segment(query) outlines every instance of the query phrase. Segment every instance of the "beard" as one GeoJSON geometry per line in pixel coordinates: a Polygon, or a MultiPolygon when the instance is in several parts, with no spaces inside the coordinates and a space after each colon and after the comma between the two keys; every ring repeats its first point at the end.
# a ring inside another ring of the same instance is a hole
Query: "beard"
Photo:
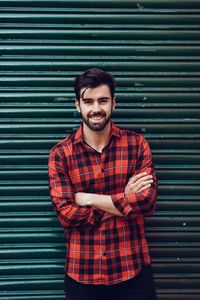
{"type": "Polygon", "coordinates": [[[90,115],[85,117],[81,112],[81,116],[83,121],[91,130],[96,131],[100,131],[104,129],[109,122],[111,118],[111,112],[106,119],[106,114],[102,112],[96,114],[92,114],[90,115]],[[103,118],[99,120],[93,120],[92,118],[94,117],[99,117],[103,118]]]}

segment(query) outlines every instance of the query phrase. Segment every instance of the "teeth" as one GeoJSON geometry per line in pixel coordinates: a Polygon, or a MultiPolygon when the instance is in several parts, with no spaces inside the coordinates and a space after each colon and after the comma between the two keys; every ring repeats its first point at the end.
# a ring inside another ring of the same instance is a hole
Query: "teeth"
{"type": "Polygon", "coordinates": [[[101,117],[92,117],[92,119],[97,120],[99,120],[103,117],[99,116],[101,117]]]}

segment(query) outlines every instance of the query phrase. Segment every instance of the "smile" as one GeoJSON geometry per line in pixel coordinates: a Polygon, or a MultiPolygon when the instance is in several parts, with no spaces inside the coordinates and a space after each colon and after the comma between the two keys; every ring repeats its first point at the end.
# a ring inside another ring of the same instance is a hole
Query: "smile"
{"type": "Polygon", "coordinates": [[[100,120],[105,116],[101,115],[97,115],[89,117],[94,120],[100,120]]]}
{"type": "Polygon", "coordinates": [[[92,117],[92,119],[97,120],[103,119],[102,118],[102,116],[97,116],[99,117],[92,117]]]}

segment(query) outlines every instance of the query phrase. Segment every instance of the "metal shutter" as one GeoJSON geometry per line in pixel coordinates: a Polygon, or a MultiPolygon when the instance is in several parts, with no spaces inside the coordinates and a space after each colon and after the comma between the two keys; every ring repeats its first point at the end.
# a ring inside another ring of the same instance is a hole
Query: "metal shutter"
{"type": "Polygon", "coordinates": [[[47,163],[49,150],[56,143],[78,128],[80,121],[74,107],[73,78],[87,68],[98,66],[113,73],[117,80],[117,111],[112,118],[119,126],[143,133],[149,142],[152,150],[159,180],[159,192],[157,210],[153,216],[146,218],[146,230],[151,252],[154,271],[159,299],[182,300],[200,299],[200,224],[199,220],[200,172],[199,110],[200,56],[200,0],[145,0],[141,1],[129,0],[33,0],[0,0],[0,35],[0,106],[0,163],[1,167],[0,176],[0,296],[2,300],[64,299],[63,284],[63,272],[65,256],[64,234],[52,209],[48,192],[48,182],[47,163]]]}

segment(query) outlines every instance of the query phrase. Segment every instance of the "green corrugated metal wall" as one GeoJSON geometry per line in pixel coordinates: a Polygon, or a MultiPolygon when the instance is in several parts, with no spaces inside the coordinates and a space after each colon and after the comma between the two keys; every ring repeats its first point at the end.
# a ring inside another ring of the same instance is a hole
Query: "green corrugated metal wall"
{"type": "Polygon", "coordinates": [[[0,162],[1,166],[0,177],[0,298],[8,300],[64,299],[63,286],[63,272],[65,256],[64,235],[53,211],[48,193],[48,177],[47,168],[48,154],[51,147],[78,127],[80,122],[74,106],[73,78],[87,68],[98,66],[116,75],[118,88],[116,93],[118,104],[113,119],[119,126],[142,132],[149,142],[153,154],[159,181],[159,192],[157,210],[153,216],[146,218],[146,229],[150,247],[159,300],[187,300],[200,299],[200,201],[200,168],[200,118],[199,104],[200,88],[200,1],[170,0],[145,0],[141,1],[129,0],[68,0],[22,0],[18,0],[0,1],[0,96],[1,100],[0,113],[0,162]]]}

